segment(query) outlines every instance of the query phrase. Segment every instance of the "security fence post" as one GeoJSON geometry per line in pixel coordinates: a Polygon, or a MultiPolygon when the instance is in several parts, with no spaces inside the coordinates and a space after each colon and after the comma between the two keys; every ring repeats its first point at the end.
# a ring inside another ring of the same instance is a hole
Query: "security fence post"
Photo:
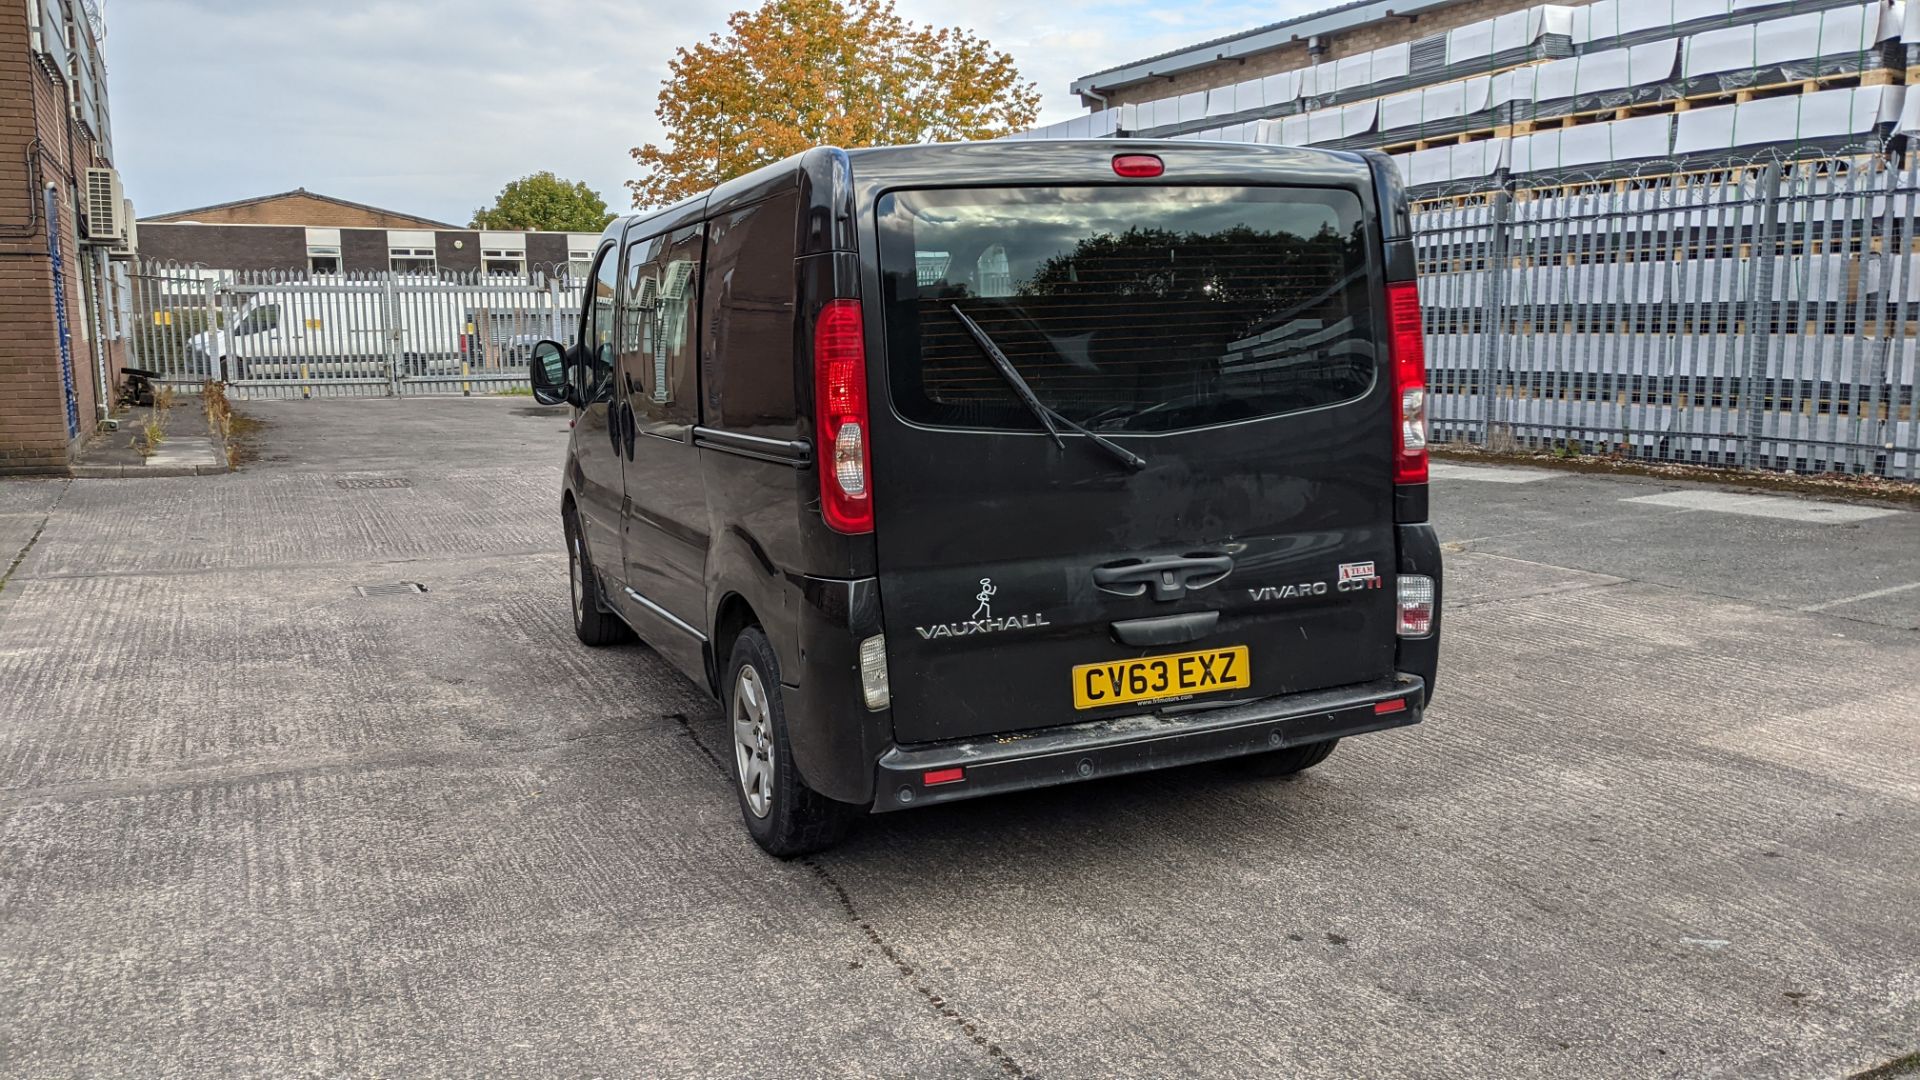
{"type": "Polygon", "coordinates": [[[218,343],[225,342],[231,343],[232,338],[221,320],[220,283],[217,277],[207,279],[202,283],[205,290],[207,340],[211,346],[208,350],[208,376],[209,381],[230,382],[231,378],[228,369],[228,348],[218,347],[218,343]]]}
{"type": "Polygon", "coordinates": [[[1773,290],[1780,223],[1781,165],[1778,158],[1769,162],[1759,180],[1761,213],[1747,263],[1751,270],[1744,307],[1745,351],[1744,369],[1740,381],[1740,404],[1743,429],[1739,445],[1738,464],[1741,469],[1752,468],[1756,450],[1764,434],[1765,414],[1762,386],[1766,375],[1774,332],[1773,290]]]}
{"type": "Polygon", "coordinates": [[[398,292],[399,271],[389,270],[381,274],[381,293],[385,333],[388,382],[387,396],[397,398],[400,394],[402,356],[401,339],[404,332],[400,320],[398,292]]]}
{"type": "Polygon", "coordinates": [[[1480,384],[1482,396],[1480,446],[1492,449],[1493,419],[1498,399],[1494,377],[1505,361],[1508,315],[1506,308],[1513,196],[1510,190],[1503,186],[1492,195],[1487,255],[1483,272],[1488,276],[1485,292],[1487,317],[1482,326],[1482,365],[1480,384]]]}

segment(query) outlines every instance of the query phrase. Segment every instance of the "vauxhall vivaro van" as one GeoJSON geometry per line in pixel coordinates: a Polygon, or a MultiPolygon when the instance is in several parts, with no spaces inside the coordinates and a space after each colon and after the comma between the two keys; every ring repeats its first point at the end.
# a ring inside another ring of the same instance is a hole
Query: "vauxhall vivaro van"
{"type": "Polygon", "coordinates": [[[830,845],[858,815],[1220,758],[1275,776],[1318,764],[1342,737],[1418,722],[1432,692],[1438,651],[1442,562],[1428,517],[1424,356],[1407,209],[1391,162],[1379,154],[1226,144],[1098,140],[811,150],[663,210],[616,219],[595,254],[577,341],[535,345],[530,374],[538,397],[576,410],[561,497],[577,636],[591,646],[637,634],[720,701],[746,827],[768,852],[786,857],[830,845]]]}

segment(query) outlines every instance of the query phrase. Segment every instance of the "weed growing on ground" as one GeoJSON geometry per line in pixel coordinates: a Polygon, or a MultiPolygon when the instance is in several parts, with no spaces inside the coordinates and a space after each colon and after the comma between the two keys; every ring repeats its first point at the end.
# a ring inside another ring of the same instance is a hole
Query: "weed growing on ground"
{"type": "Polygon", "coordinates": [[[224,445],[230,438],[232,426],[233,412],[225,391],[225,383],[218,380],[209,380],[201,387],[201,398],[209,429],[209,434],[224,445]]]}
{"type": "Polygon", "coordinates": [[[175,393],[171,387],[160,386],[154,390],[153,403],[147,416],[140,426],[133,444],[144,460],[150,458],[166,439],[166,417],[175,400],[175,393]]]}
{"type": "Polygon", "coordinates": [[[165,439],[165,425],[160,413],[156,411],[149,414],[139,430],[139,435],[134,444],[144,459],[149,458],[155,453],[165,439]]]}
{"type": "Polygon", "coordinates": [[[229,470],[235,470],[257,459],[259,451],[258,443],[267,426],[265,422],[236,412],[229,420],[231,437],[228,447],[229,470]]]}

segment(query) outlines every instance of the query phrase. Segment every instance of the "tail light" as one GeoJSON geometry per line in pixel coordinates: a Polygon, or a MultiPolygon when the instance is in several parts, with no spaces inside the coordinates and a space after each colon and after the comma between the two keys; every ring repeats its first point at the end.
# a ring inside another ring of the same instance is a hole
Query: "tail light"
{"type": "Polygon", "coordinates": [[[864,702],[869,710],[884,709],[890,702],[890,689],[884,635],[874,635],[862,641],[858,651],[858,656],[864,702]]]}
{"type": "Polygon", "coordinates": [[[1387,284],[1386,293],[1389,329],[1389,353],[1393,371],[1393,387],[1397,417],[1393,475],[1394,484],[1425,484],[1428,480],[1428,438],[1424,347],[1421,314],[1417,286],[1413,281],[1387,284]]]}
{"type": "Polygon", "coordinates": [[[815,324],[814,339],[816,438],[823,517],[832,529],[849,534],[870,532],[873,527],[870,470],[868,403],[863,323],[859,300],[834,298],[824,305],[815,324]]]}
{"type": "Polygon", "coordinates": [[[1422,575],[1401,574],[1397,579],[1397,635],[1403,637],[1426,637],[1432,632],[1436,598],[1434,578],[1422,575]]]}

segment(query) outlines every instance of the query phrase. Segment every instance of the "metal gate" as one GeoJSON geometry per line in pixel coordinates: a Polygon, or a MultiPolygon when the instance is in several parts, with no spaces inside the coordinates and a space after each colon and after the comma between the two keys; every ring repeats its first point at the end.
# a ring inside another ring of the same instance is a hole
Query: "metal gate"
{"type": "Polygon", "coordinates": [[[133,323],[130,366],[156,372],[161,382],[185,388],[220,379],[235,398],[499,393],[526,386],[526,362],[534,342],[544,338],[567,340],[576,328],[583,285],[564,271],[536,270],[527,275],[364,273],[329,275],[236,272],[145,263],[132,275],[133,323]]]}

